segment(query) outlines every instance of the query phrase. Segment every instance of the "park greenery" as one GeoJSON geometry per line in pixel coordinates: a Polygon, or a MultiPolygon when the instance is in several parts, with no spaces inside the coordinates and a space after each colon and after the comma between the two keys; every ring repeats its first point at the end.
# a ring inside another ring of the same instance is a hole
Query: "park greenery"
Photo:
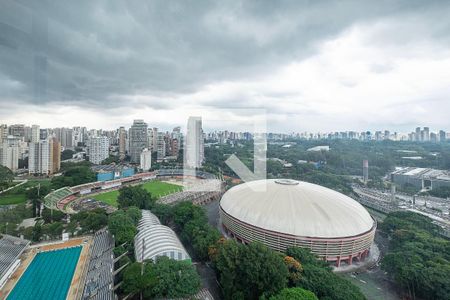
{"type": "Polygon", "coordinates": [[[75,151],[74,151],[70,149],[65,149],[65,150],[61,152],[61,159],[62,161],[70,159],[72,159],[74,154],[75,154],[75,151]]]}
{"type": "MultiPolygon", "coordinates": [[[[441,169],[450,169],[450,143],[416,143],[412,142],[384,141],[334,140],[329,139],[319,140],[292,140],[281,142],[269,142],[267,149],[267,178],[291,178],[319,184],[344,193],[348,195],[352,194],[351,186],[352,182],[351,176],[362,176],[362,163],[366,158],[369,162],[369,169],[370,187],[383,188],[387,187],[383,180],[386,175],[397,167],[423,167],[441,169]],[[314,146],[329,146],[331,151],[307,151],[314,146]],[[408,156],[419,156],[423,158],[419,160],[407,159],[408,156]],[[284,163],[293,164],[287,167],[284,163]],[[287,144],[291,145],[288,147],[282,147],[287,144]]],[[[234,172],[226,165],[225,160],[234,153],[248,168],[253,169],[253,143],[249,141],[239,141],[238,143],[217,145],[205,149],[206,162],[204,168],[207,171],[217,174],[221,172],[225,175],[235,177],[234,172]]],[[[442,195],[447,195],[448,191],[442,195]]]]}
{"type": "Polygon", "coordinates": [[[318,299],[315,294],[309,291],[305,290],[301,288],[286,288],[282,290],[279,293],[274,296],[270,297],[270,300],[318,300],[318,299]]]}
{"type": "Polygon", "coordinates": [[[165,298],[173,299],[187,297],[197,293],[201,285],[200,279],[194,267],[190,262],[184,261],[177,261],[164,256],[157,258],[155,262],[147,260],[143,263],[135,262],[129,265],[124,271],[123,278],[124,294],[137,294],[142,293],[144,299],[165,298]]]}
{"type": "Polygon", "coordinates": [[[12,171],[6,167],[0,165],[0,191],[2,191],[8,188],[13,185],[13,183],[14,175],[12,171]]]}
{"type": "Polygon", "coordinates": [[[119,190],[119,195],[117,199],[118,204],[119,208],[125,208],[130,206],[134,206],[143,209],[151,209],[155,202],[155,198],[147,191],[140,185],[135,186],[125,186],[119,190]]]}
{"type": "Polygon", "coordinates": [[[53,177],[51,181],[52,188],[56,190],[57,189],[68,186],[74,186],[95,181],[96,181],[96,176],[95,172],[91,170],[89,164],[83,163],[65,163],[61,164],[62,175],[53,177]]]}
{"type": "Polygon", "coordinates": [[[444,238],[439,235],[441,229],[432,223],[432,220],[425,216],[411,212],[395,212],[388,215],[379,228],[389,237],[389,249],[382,261],[382,267],[395,281],[398,286],[403,289],[406,298],[413,299],[450,299],[450,241],[444,238]]]}
{"type": "Polygon", "coordinates": [[[31,198],[29,198],[31,194],[29,194],[29,190],[35,188],[40,190],[40,195],[44,196],[48,193],[50,186],[50,179],[28,179],[26,183],[22,184],[17,184],[11,189],[7,191],[0,194],[0,205],[14,205],[24,203],[28,200],[34,200],[31,198]]]}

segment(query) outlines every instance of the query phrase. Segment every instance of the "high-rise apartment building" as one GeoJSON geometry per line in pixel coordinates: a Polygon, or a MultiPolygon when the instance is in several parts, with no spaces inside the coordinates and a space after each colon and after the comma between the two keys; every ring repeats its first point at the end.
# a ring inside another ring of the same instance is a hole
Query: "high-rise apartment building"
{"type": "Polygon", "coordinates": [[[0,144],[4,138],[5,140],[8,135],[8,128],[6,124],[0,124],[0,144]]]}
{"type": "Polygon", "coordinates": [[[199,168],[202,166],[204,159],[204,142],[201,117],[189,117],[187,127],[187,132],[185,140],[185,147],[184,145],[185,156],[184,154],[185,165],[190,168],[199,168]]]}
{"type": "Polygon", "coordinates": [[[439,141],[442,142],[446,141],[446,132],[444,130],[440,130],[439,133],[439,141]]]}
{"type": "Polygon", "coordinates": [[[89,140],[88,145],[89,161],[94,164],[99,164],[109,156],[109,141],[108,137],[104,136],[99,136],[101,137],[91,137],[89,140]]]}
{"type": "Polygon", "coordinates": [[[45,140],[41,140],[35,143],[30,143],[29,150],[29,174],[34,174],[47,175],[52,174],[54,169],[53,166],[53,139],[50,138],[45,140]]]}
{"type": "Polygon", "coordinates": [[[55,136],[61,144],[61,145],[64,149],[73,148],[73,130],[69,128],[55,128],[54,130],[55,136]]]}
{"type": "Polygon", "coordinates": [[[22,124],[15,124],[8,127],[8,131],[9,135],[11,135],[17,137],[25,137],[25,126],[22,124]]]}
{"type": "Polygon", "coordinates": [[[419,127],[417,127],[415,131],[415,141],[421,141],[421,128],[419,127]]]}
{"type": "Polygon", "coordinates": [[[52,172],[53,174],[59,172],[61,164],[61,145],[59,141],[55,138],[52,138],[52,145],[53,149],[52,158],[52,172]]]}
{"type": "Polygon", "coordinates": [[[162,161],[166,155],[166,144],[165,137],[163,132],[158,132],[157,141],[157,149],[156,147],[157,154],[157,161],[162,161]]]}
{"type": "Polygon", "coordinates": [[[119,151],[119,155],[120,159],[124,159],[126,155],[126,148],[127,136],[127,132],[124,127],[120,127],[118,131],[118,137],[119,151]]]}
{"type": "Polygon", "coordinates": [[[141,152],[140,159],[140,168],[144,171],[148,171],[151,167],[152,152],[147,148],[146,148],[141,152]]]}
{"type": "Polygon", "coordinates": [[[429,127],[424,127],[423,132],[423,137],[422,141],[426,142],[430,141],[430,132],[429,127]]]}
{"type": "Polygon", "coordinates": [[[133,163],[140,163],[140,155],[143,149],[148,148],[148,133],[147,131],[148,127],[146,123],[142,120],[134,120],[133,124],[129,130],[129,149],[130,161],[133,163]]]}
{"type": "Polygon", "coordinates": [[[158,139],[158,128],[154,127],[152,131],[152,143],[151,147],[153,152],[157,151],[158,139]]]}
{"type": "Polygon", "coordinates": [[[0,165],[4,166],[8,168],[13,172],[17,171],[18,167],[18,163],[20,156],[20,139],[12,136],[8,136],[0,141],[0,165]]]}
{"type": "Polygon", "coordinates": [[[35,143],[39,141],[40,139],[40,126],[38,125],[32,125],[31,130],[31,137],[30,141],[33,143],[35,143]]]}

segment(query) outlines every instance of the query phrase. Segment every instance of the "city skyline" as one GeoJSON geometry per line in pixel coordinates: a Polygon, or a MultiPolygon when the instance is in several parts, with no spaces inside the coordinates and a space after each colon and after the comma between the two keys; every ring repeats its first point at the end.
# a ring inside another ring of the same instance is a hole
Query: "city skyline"
{"type": "Polygon", "coordinates": [[[5,1],[6,9],[0,10],[0,22],[7,25],[0,30],[2,39],[0,57],[0,121],[8,123],[36,123],[44,127],[76,126],[81,116],[87,127],[110,129],[129,124],[129,120],[142,119],[157,127],[174,127],[192,115],[210,116],[217,109],[266,108],[268,129],[273,132],[350,130],[373,130],[380,128],[404,132],[415,126],[450,129],[449,102],[450,55],[448,33],[450,3],[395,1],[395,5],[355,1],[310,3],[307,7],[297,2],[278,6],[267,3],[174,3],[162,6],[155,2],[135,2],[131,4],[114,1],[107,6],[101,3],[69,3],[63,6],[5,1]]]}

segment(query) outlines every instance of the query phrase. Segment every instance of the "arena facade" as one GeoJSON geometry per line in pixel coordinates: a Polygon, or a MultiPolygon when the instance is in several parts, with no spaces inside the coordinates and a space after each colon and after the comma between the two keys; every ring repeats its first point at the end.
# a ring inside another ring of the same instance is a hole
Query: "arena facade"
{"type": "Polygon", "coordinates": [[[352,265],[353,259],[361,260],[366,257],[373,242],[377,224],[365,208],[356,201],[338,192],[315,184],[287,179],[270,179],[253,181],[236,186],[227,191],[221,199],[219,208],[222,227],[228,235],[244,243],[258,241],[277,251],[283,252],[289,247],[296,246],[310,249],[314,253],[326,261],[335,262],[338,267],[342,261],[352,265]]]}

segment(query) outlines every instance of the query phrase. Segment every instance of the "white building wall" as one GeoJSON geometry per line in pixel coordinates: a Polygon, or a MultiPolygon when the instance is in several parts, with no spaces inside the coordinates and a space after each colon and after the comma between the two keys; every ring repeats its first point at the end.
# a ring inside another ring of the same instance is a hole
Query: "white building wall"
{"type": "Polygon", "coordinates": [[[99,136],[101,137],[91,137],[88,144],[89,150],[89,161],[95,164],[99,164],[109,156],[109,141],[108,137],[104,136],[99,136]]]}

